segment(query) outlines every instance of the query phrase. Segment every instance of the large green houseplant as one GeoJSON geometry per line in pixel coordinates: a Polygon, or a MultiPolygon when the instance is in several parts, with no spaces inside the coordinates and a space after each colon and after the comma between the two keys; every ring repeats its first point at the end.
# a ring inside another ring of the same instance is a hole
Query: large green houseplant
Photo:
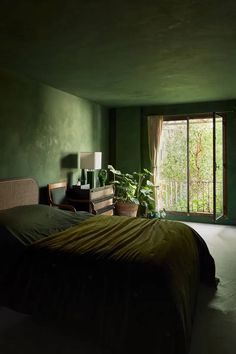
{"type": "Polygon", "coordinates": [[[112,179],[109,181],[115,186],[115,190],[116,214],[121,215],[136,216],[138,212],[139,216],[144,216],[148,211],[153,210],[154,206],[153,189],[153,184],[150,179],[152,173],[146,169],[143,170],[143,172],[134,172],[131,174],[124,174],[117,170],[111,165],[108,165],[108,168],[112,175],[112,179]]]}

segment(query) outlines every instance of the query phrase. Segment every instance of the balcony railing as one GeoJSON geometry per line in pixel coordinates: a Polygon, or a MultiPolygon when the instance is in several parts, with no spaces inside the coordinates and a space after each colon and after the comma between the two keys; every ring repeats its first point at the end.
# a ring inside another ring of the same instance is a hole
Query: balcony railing
{"type": "MultiPolygon", "coordinates": [[[[187,212],[187,182],[173,181],[161,180],[159,184],[158,191],[158,208],[161,209],[165,208],[166,210],[170,211],[187,212]]],[[[213,181],[194,181],[189,184],[189,212],[194,213],[200,213],[213,214],[213,181]]],[[[222,183],[216,183],[216,210],[219,212],[222,208],[222,202],[223,188],[222,183]]]]}

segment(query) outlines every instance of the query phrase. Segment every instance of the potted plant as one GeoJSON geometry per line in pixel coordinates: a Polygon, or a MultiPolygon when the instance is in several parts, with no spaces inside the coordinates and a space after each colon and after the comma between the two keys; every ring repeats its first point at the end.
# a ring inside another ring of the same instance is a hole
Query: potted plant
{"type": "Polygon", "coordinates": [[[137,183],[136,188],[135,195],[139,202],[139,208],[138,212],[139,216],[146,216],[148,212],[153,211],[155,208],[153,194],[153,190],[154,186],[152,182],[151,181],[151,177],[154,175],[148,170],[143,168],[143,172],[133,172],[133,175],[137,183]]]}
{"type": "Polygon", "coordinates": [[[139,213],[139,216],[144,216],[148,210],[152,210],[153,206],[154,198],[152,197],[153,193],[153,185],[149,178],[153,174],[146,169],[144,169],[144,172],[135,172],[132,174],[124,174],[119,171],[114,169],[113,165],[108,165],[108,168],[113,176],[113,180],[109,182],[114,185],[115,189],[115,200],[116,214],[120,215],[135,216],[139,213]]]}

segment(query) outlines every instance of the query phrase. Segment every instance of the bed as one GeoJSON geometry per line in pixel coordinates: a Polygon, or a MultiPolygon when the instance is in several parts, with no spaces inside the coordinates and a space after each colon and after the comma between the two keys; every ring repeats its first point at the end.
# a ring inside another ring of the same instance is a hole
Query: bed
{"type": "Polygon", "coordinates": [[[191,331],[200,280],[211,286],[215,286],[215,264],[204,241],[193,229],[182,223],[165,220],[151,220],[138,218],[100,215],[94,216],[85,212],[69,212],[38,204],[38,184],[32,179],[0,181],[0,283],[1,287],[0,298],[2,305],[33,316],[71,323],[78,328],[78,333],[82,333],[104,348],[104,353],[116,354],[120,353],[179,354],[187,354],[191,338],[191,331]]]}

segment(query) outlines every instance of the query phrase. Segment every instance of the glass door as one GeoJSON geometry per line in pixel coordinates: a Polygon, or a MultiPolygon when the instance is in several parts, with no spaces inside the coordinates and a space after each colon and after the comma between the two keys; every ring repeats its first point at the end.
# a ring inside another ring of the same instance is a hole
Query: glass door
{"type": "Polygon", "coordinates": [[[216,113],[214,113],[213,116],[214,127],[213,138],[214,153],[213,156],[214,180],[214,219],[217,220],[224,215],[224,157],[224,128],[223,124],[224,122],[223,117],[216,113]]]}
{"type": "Polygon", "coordinates": [[[163,127],[160,151],[160,160],[158,164],[160,172],[160,180],[158,193],[159,199],[159,208],[165,208],[168,212],[181,213],[191,215],[195,214],[209,216],[215,220],[221,217],[225,214],[224,205],[224,194],[225,167],[224,158],[225,144],[224,133],[225,119],[220,114],[210,113],[191,116],[179,117],[169,117],[164,120],[163,127]]]}
{"type": "Polygon", "coordinates": [[[213,143],[212,139],[213,133],[213,120],[212,115],[208,115],[208,116],[189,119],[189,209],[190,213],[195,213],[208,215],[213,214],[214,207],[213,196],[214,185],[213,159],[213,143]]]}

